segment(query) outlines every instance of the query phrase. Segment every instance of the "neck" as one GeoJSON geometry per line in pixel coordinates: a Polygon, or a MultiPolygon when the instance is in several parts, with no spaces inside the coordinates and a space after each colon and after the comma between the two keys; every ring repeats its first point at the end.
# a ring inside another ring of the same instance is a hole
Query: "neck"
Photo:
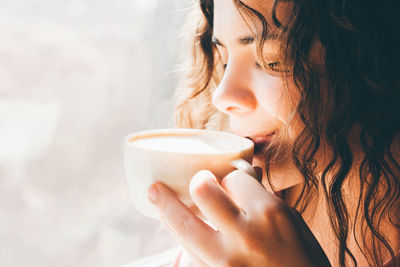
{"type": "MultiPolygon", "coordinates": [[[[347,242],[347,246],[357,261],[358,266],[371,266],[363,253],[369,249],[371,252],[376,249],[382,251],[383,263],[388,261],[392,258],[383,244],[379,242],[376,248],[372,247],[372,233],[369,228],[366,228],[366,222],[364,217],[363,198],[359,210],[358,208],[359,198],[361,190],[360,181],[357,170],[351,172],[343,186],[342,191],[342,196],[348,212],[348,225],[349,229],[347,242]],[[364,232],[362,229],[368,229],[364,232]]],[[[331,219],[335,218],[335,213],[329,211],[328,204],[321,183],[318,189],[318,194],[314,195],[302,216],[309,227],[323,248],[333,266],[339,266],[338,251],[338,242],[335,233],[331,224],[331,219]]],[[[394,227],[387,216],[383,216],[379,224],[376,224],[377,229],[387,240],[396,254],[400,250],[400,232],[398,228],[394,227]]],[[[287,204],[293,205],[300,194],[303,185],[299,184],[286,190],[282,195],[287,204]]],[[[377,195],[383,194],[382,186],[379,186],[377,195]]],[[[348,256],[347,260],[351,267],[352,260],[348,256]]],[[[332,178],[328,176],[328,180],[332,178]]]]}
{"type": "MultiPolygon", "coordinates": [[[[366,198],[366,193],[373,179],[369,176],[362,180],[359,175],[361,163],[365,156],[359,141],[360,137],[360,128],[356,124],[349,135],[348,141],[353,157],[353,163],[351,168],[343,183],[340,191],[346,207],[348,231],[347,236],[347,247],[355,258],[359,266],[369,266],[374,263],[371,262],[373,253],[380,253],[382,258],[383,262],[389,261],[391,256],[387,249],[379,239],[374,236],[372,231],[367,225],[364,210],[364,202],[366,198]],[[371,264],[370,265],[364,253],[368,258],[371,264]]],[[[316,190],[316,194],[307,195],[304,197],[310,197],[310,202],[302,216],[312,232],[320,243],[327,255],[333,266],[339,266],[338,252],[339,250],[339,243],[334,230],[331,224],[336,222],[336,214],[331,202],[327,200],[322,186],[320,182],[316,190]]],[[[289,172],[288,170],[293,170],[296,168],[290,168],[280,168],[282,173],[277,172],[273,172],[278,189],[280,181],[286,182],[287,187],[281,187],[281,196],[288,205],[293,206],[301,193],[303,185],[301,178],[294,178],[299,176],[298,170],[289,172]]],[[[370,219],[373,223],[375,230],[382,234],[395,253],[400,251],[400,231],[390,221],[386,212],[382,214],[382,218],[378,220],[382,208],[377,213],[373,214],[370,219]]],[[[372,199],[378,201],[383,197],[387,197],[386,188],[393,188],[382,175],[380,179],[375,178],[378,183],[372,199]]],[[[332,157],[330,153],[322,152],[317,157],[322,169],[317,169],[317,177],[321,178],[321,173],[332,157]]],[[[400,135],[398,135],[392,145],[391,151],[397,162],[400,162],[400,135]]],[[[393,172],[392,180],[400,177],[400,172],[395,164],[390,163],[385,168],[389,167],[393,172]]],[[[326,175],[326,184],[328,188],[330,183],[333,179],[333,173],[337,171],[337,168],[326,175]]],[[[392,207],[399,207],[399,196],[394,196],[395,205],[392,207]]],[[[400,219],[400,214],[395,210],[391,210],[396,216],[400,219]]],[[[351,266],[352,260],[347,255],[346,260],[351,266]]],[[[368,214],[371,214],[372,210],[369,206],[368,214]]],[[[336,208],[340,207],[336,201],[336,208]]],[[[387,199],[385,204],[386,208],[388,204],[387,199]]],[[[377,205],[375,201],[371,203],[377,205]]]]}

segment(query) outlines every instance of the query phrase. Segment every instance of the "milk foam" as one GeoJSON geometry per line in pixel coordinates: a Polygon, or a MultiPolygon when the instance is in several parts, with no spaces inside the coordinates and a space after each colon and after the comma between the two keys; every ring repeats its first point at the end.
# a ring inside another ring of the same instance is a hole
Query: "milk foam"
{"type": "Polygon", "coordinates": [[[233,150],[236,144],[231,140],[227,141],[221,138],[217,138],[213,137],[198,135],[190,135],[188,136],[182,135],[178,136],[160,136],[144,138],[141,138],[133,141],[133,144],[138,147],[150,149],[166,151],[182,153],[221,153],[233,150]]]}

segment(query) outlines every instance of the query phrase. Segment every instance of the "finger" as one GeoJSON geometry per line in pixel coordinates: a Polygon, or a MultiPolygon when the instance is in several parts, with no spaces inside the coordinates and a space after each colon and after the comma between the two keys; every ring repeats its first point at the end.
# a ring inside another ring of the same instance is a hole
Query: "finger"
{"type": "Polygon", "coordinates": [[[173,266],[176,267],[193,266],[193,264],[197,267],[206,267],[207,265],[194,253],[190,251],[190,249],[185,246],[177,235],[174,231],[167,223],[163,218],[164,217],[160,217],[164,224],[175,238],[178,242],[180,242],[182,248],[176,258],[173,266]]]}
{"type": "Polygon", "coordinates": [[[249,175],[242,171],[237,170],[232,172],[223,178],[221,182],[221,185],[225,190],[237,204],[239,206],[247,213],[254,211],[258,211],[259,207],[265,207],[265,205],[270,203],[274,203],[280,200],[265,189],[263,185],[261,184],[255,179],[249,175]]]}
{"type": "Polygon", "coordinates": [[[236,230],[238,222],[242,213],[240,209],[226,193],[222,187],[216,182],[216,177],[209,171],[204,170],[197,173],[192,179],[190,186],[190,194],[193,201],[205,217],[212,222],[212,223],[219,231],[224,232],[230,231],[234,228],[236,230]]]}
{"type": "Polygon", "coordinates": [[[187,250],[188,249],[183,246],[173,264],[173,267],[187,267],[191,266],[202,267],[206,267],[209,265],[207,265],[203,262],[195,255],[191,252],[187,250]]]}
{"type": "Polygon", "coordinates": [[[202,261],[195,255],[191,252],[186,249],[185,249],[182,254],[181,256],[181,260],[180,262],[182,267],[186,266],[189,267],[189,266],[191,267],[195,266],[196,267],[207,267],[209,266],[202,261]]]}
{"type": "Polygon", "coordinates": [[[176,196],[171,190],[160,182],[157,182],[149,187],[148,194],[150,200],[159,211],[161,216],[170,228],[176,235],[183,245],[191,251],[196,251],[196,253],[201,259],[206,260],[214,261],[218,258],[218,254],[222,249],[217,233],[209,226],[193,214],[176,196]]]}

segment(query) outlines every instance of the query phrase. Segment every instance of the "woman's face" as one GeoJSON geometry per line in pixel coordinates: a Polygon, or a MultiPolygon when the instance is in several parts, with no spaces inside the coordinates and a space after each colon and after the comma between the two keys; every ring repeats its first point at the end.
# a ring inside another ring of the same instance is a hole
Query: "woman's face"
{"type": "MultiPolygon", "coordinates": [[[[263,150],[270,143],[272,136],[285,126],[285,122],[292,111],[297,98],[293,90],[285,87],[281,75],[279,61],[279,40],[276,40],[274,29],[271,17],[272,3],[268,7],[268,1],[263,1],[263,7],[255,1],[241,1],[245,4],[261,12],[268,21],[268,34],[271,38],[267,40],[264,49],[264,58],[273,71],[266,71],[261,68],[257,55],[255,37],[256,27],[253,20],[238,10],[232,0],[214,0],[214,20],[213,41],[216,45],[226,67],[224,75],[219,85],[213,94],[213,103],[218,110],[228,115],[231,131],[238,135],[251,138],[255,144],[255,157],[252,164],[264,169],[264,161],[263,150]]],[[[291,162],[290,157],[286,159],[271,165],[272,184],[279,191],[295,185],[301,181],[291,162]]],[[[277,16],[280,21],[284,21],[286,11],[284,7],[277,8],[277,16]]]]}

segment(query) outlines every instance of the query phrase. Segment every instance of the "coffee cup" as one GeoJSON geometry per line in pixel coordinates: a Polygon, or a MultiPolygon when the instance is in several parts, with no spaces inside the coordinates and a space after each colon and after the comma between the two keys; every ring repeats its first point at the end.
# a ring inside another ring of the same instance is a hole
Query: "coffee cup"
{"type": "Polygon", "coordinates": [[[211,171],[219,180],[237,168],[245,171],[252,176],[257,177],[251,163],[253,155],[254,145],[251,140],[225,132],[194,129],[158,129],[129,134],[124,140],[124,158],[125,172],[133,204],[140,213],[155,218],[159,217],[157,211],[147,198],[147,190],[152,183],[159,181],[168,186],[186,206],[190,208],[194,206],[190,197],[189,190],[190,181],[197,172],[205,169],[211,171]]]}

